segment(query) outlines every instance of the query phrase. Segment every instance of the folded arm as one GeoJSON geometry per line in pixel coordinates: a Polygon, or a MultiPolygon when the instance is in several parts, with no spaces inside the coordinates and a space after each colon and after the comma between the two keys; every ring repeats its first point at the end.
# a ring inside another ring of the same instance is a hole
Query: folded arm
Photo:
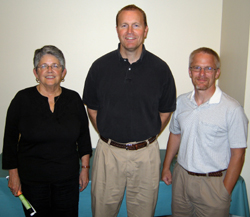
{"type": "Polygon", "coordinates": [[[97,120],[96,122],[97,114],[97,110],[92,110],[94,109],[87,108],[89,118],[93,126],[97,132],[98,134],[99,132],[97,126],[97,120]]]}
{"type": "Polygon", "coordinates": [[[161,127],[160,134],[162,132],[169,122],[169,121],[171,117],[172,112],[171,114],[171,112],[167,113],[163,113],[159,112],[161,121],[161,127]]]}

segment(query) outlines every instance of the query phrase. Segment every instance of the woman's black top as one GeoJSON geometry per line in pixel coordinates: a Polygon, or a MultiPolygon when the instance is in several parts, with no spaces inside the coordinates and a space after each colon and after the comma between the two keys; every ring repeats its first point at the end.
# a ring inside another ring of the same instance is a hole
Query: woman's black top
{"type": "Polygon", "coordinates": [[[84,106],[78,93],[62,87],[62,91],[61,95],[55,98],[55,103],[54,112],[52,113],[49,106],[48,98],[43,96],[37,91],[36,87],[31,87],[18,92],[12,101],[8,109],[5,128],[2,164],[3,169],[12,169],[17,168],[21,181],[45,183],[72,178],[73,177],[79,175],[79,158],[87,154],[92,154],[91,144],[88,125],[88,120],[84,106]]]}

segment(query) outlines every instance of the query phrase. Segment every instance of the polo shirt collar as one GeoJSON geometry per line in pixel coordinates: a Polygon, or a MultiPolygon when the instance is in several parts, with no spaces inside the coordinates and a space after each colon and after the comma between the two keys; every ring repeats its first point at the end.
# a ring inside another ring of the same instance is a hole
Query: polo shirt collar
{"type": "MultiPolygon", "coordinates": [[[[143,58],[146,53],[146,50],[144,45],[143,43],[142,51],[141,55],[137,62],[141,61],[139,62],[141,62],[143,58]]],[[[119,58],[119,59],[123,61],[125,59],[121,56],[120,51],[120,44],[119,42],[117,51],[119,58]]]]}
{"type": "MultiPolygon", "coordinates": [[[[221,98],[222,92],[220,88],[216,85],[216,89],[214,93],[210,99],[209,98],[208,104],[214,104],[219,103],[221,98]]],[[[190,100],[191,101],[195,102],[194,96],[195,92],[194,89],[188,97],[190,100]]]]}

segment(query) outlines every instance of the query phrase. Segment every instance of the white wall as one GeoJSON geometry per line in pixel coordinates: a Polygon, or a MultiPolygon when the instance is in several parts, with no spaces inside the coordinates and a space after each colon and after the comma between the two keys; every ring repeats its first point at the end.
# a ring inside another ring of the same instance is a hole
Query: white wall
{"type": "MultiPolygon", "coordinates": [[[[147,14],[149,29],[149,33],[145,43],[146,48],[160,57],[167,62],[172,70],[176,82],[178,95],[193,89],[188,74],[188,57],[191,51],[201,46],[208,46],[220,53],[220,41],[222,6],[222,0],[170,0],[166,1],[158,0],[151,1],[139,0],[130,1],[108,0],[104,1],[98,0],[73,0],[69,1],[53,0],[0,0],[0,12],[1,16],[0,23],[1,30],[0,39],[0,64],[1,68],[0,93],[1,104],[0,109],[0,141],[2,141],[5,122],[6,111],[11,100],[18,90],[31,86],[36,85],[35,78],[32,72],[32,61],[34,50],[48,44],[55,45],[65,53],[68,73],[63,86],[76,90],[81,96],[85,78],[89,68],[95,59],[108,52],[117,48],[118,40],[115,28],[115,16],[119,9],[128,4],[135,4],[142,8],[147,14]]],[[[162,149],[166,147],[167,140],[169,132],[167,128],[160,137],[159,142],[162,149]]],[[[93,144],[95,148],[98,137],[91,125],[91,135],[93,144]]],[[[0,150],[2,150],[2,143],[0,143],[0,150]]]]}
{"type": "MultiPolygon", "coordinates": [[[[250,46],[249,48],[250,40],[249,26],[250,22],[250,1],[248,0],[234,1],[236,0],[227,0],[223,2],[222,28],[221,35],[221,53],[220,53],[222,64],[221,70],[222,72],[219,81],[219,85],[222,89],[224,91],[239,101],[244,108],[245,112],[250,120],[250,50],[250,46]]],[[[248,195],[250,195],[250,175],[249,171],[250,159],[250,152],[249,148],[250,144],[250,140],[248,138],[248,147],[246,151],[245,163],[241,175],[245,178],[246,186],[248,191],[248,195]]],[[[250,136],[250,128],[248,134],[250,136]]]]}
{"type": "Polygon", "coordinates": [[[226,0],[223,4],[222,24],[221,37],[221,50],[220,55],[222,64],[221,69],[222,72],[219,81],[219,85],[221,89],[231,96],[239,101],[242,106],[244,105],[245,87],[246,79],[247,64],[248,50],[249,30],[250,12],[250,1],[248,0],[234,1],[236,0],[226,0]]]}
{"type": "MultiPolygon", "coordinates": [[[[249,37],[248,48],[247,67],[246,83],[245,96],[245,101],[244,108],[247,116],[248,116],[250,122],[250,24],[249,26],[249,37]]],[[[244,178],[246,183],[246,186],[248,191],[248,195],[250,196],[250,175],[249,171],[250,163],[250,127],[249,125],[248,132],[248,147],[246,153],[245,159],[245,163],[241,174],[244,178]]],[[[250,202],[250,198],[249,197],[249,202],[250,202]]]]}

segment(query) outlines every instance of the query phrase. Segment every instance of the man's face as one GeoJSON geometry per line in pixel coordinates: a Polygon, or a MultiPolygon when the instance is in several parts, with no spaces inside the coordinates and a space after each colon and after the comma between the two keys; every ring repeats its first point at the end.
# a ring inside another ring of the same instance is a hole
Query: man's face
{"type": "Polygon", "coordinates": [[[192,62],[191,67],[198,66],[202,67],[201,71],[197,72],[190,69],[189,70],[189,75],[196,90],[215,90],[215,83],[220,74],[220,70],[221,69],[216,69],[216,66],[215,60],[213,55],[201,52],[195,55],[192,62]],[[205,72],[204,67],[211,67],[215,69],[210,72],[205,72]]]}
{"type": "Polygon", "coordinates": [[[120,50],[121,48],[121,53],[124,52],[135,52],[140,49],[141,49],[145,38],[146,38],[148,30],[148,27],[144,25],[144,23],[143,16],[141,12],[137,10],[132,10],[134,11],[122,11],[119,16],[118,19],[118,24],[116,28],[117,29],[118,37],[120,41],[121,45],[120,50]]]}

